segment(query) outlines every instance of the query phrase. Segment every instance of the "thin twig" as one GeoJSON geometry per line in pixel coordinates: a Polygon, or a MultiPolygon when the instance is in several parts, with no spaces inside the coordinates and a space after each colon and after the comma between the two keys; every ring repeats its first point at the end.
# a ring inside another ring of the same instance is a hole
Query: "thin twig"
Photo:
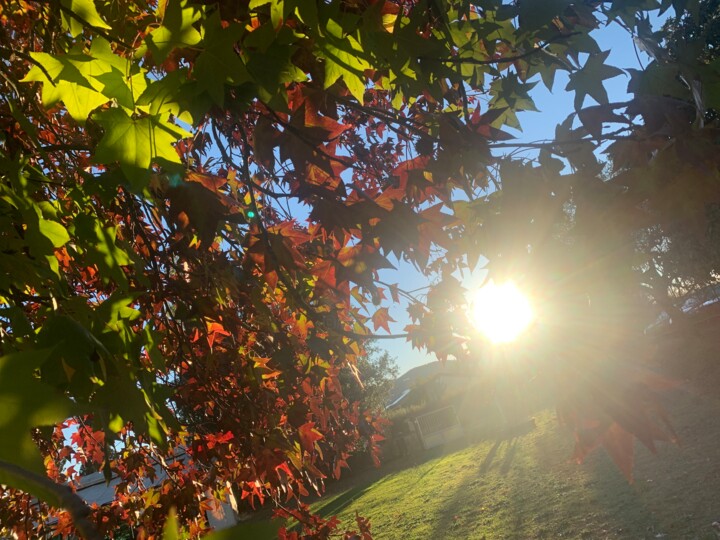
{"type": "Polygon", "coordinates": [[[53,86],[57,86],[56,85],[51,76],[44,66],[29,55],[21,51],[12,49],[8,49],[4,47],[0,47],[0,51],[14,55],[27,61],[33,64],[39,68],[43,74],[53,86]]]}
{"type": "Polygon", "coordinates": [[[100,28],[93,25],[75,13],[70,9],[60,4],[60,9],[65,13],[82,24],[85,27],[91,30],[108,41],[117,43],[125,48],[129,50],[134,50],[133,46],[128,44],[116,37],[109,34],[100,28]]]}
{"type": "MultiPolygon", "coordinates": [[[[222,158],[226,163],[238,170],[242,168],[236,164],[221,141],[215,124],[213,122],[212,129],[213,138],[220,152],[222,158]]],[[[249,182],[259,191],[266,195],[276,199],[283,198],[290,198],[294,196],[292,194],[276,192],[254,182],[253,183],[251,177],[249,182]]]]}
{"type": "Polygon", "coordinates": [[[421,60],[432,60],[449,63],[458,64],[491,65],[506,63],[510,63],[527,58],[542,51],[550,44],[565,40],[575,35],[581,34],[578,32],[573,32],[565,35],[560,35],[548,40],[534,48],[525,52],[514,56],[483,60],[471,58],[455,57],[440,59],[442,58],[426,58],[420,57],[421,60]]]}

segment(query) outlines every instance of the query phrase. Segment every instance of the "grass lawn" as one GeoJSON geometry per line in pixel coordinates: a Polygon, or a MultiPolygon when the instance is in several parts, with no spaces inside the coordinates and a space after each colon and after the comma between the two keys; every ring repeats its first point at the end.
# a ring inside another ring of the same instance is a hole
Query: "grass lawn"
{"type": "Polygon", "coordinates": [[[639,445],[636,454],[635,483],[630,485],[602,450],[596,451],[582,466],[569,462],[573,446],[572,435],[558,425],[551,409],[535,414],[537,428],[518,437],[439,449],[410,458],[404,463],[389,463],[385,469],[368,471],[333,487],[328,494],[313,504],[313,509],[324,516],[336,515],[350,526],[354,524],[355,511],[370,518],[374,535],[378,539],[615,538],[717,538],[711,524],[720,517],[720,392],[702,392],[688,385],[667,395],[673,422],[682,440],[681,446],[663,445],[655,456],[639,445]]]}

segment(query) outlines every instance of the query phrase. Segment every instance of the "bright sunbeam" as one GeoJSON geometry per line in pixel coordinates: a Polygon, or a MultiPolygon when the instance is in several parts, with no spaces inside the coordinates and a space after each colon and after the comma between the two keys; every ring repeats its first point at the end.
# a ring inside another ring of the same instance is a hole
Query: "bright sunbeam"
{"type": "Polygon", "coordinates": [[[530,325],[534,316],[529,301],[513,282],[506,282],[499,285],[491,281],[473,293],[470,299],[470,316],[472,324],[493,343],[507,343],[514,340],[530,325]]]}

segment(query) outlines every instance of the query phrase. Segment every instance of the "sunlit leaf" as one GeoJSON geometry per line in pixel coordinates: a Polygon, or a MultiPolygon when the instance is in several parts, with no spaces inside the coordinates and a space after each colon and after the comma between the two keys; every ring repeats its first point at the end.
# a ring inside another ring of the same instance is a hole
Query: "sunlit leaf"
{"type": "Polygon", "coordinates": [[[64,420],[76,412],[77,408],[68,398],[42,382],[35,376],[35,372],[49,356],[51,349],[11,353],[0,357],[0,426],[4,435],[0,439],[0,458],[33,471],[44,474],[43,460],[37,447],[31,437],[31,429],[35,427],[53,425],[64,420]]]}
{"type": "Polygon", "coordinates": [[[193,26],[202,16],[202,9],[197,6],[189,6],[187,0],[166,0],[161,25],[152,31],[147,38],[148,46],[158,61],[163,61],[173,49],[193,46],[198,44],[201,40],[201,33],[193,26]]]}
{"type": "Polygon", "coordinates": [[[91,27],[106,29],[112,28],[102,19],[98,12],[94,0],[61,0],[61,5],[66,9],[70,11],[77,16],[77,18],[70,15],[64,11],[61,13],[64,26],[68,28],[72,36],[76,37],[83,32],[85,22],[91,27]]]}

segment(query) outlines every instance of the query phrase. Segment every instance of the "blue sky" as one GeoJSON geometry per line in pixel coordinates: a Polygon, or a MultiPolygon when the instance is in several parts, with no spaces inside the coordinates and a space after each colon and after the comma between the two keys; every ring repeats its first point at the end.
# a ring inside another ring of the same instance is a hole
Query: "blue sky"
{"type": "MultiPolygon", "coordinates": [[[[552,138],[557,125],[567,118],[574,110],[573,102],[574,95],[564,90],[568,80],[567,73],[558,71],[552,93],[540,81],[531,92],[537,108],[540,112],[520,112],[518,116],[524,132],[517,134],[519,140],[526,142],[552,138]]],[[[617,24],[613,23],[608,26],[602,26],[592,34],[603,51],[611,50],[606,63],[621,68],[640,69],[651,61],[642,51],[636,55],[631,36],[617,24]]],[[[414,367],[437,359],[433,356],[414,349],[405,339],[381,340],[378,345],[395,357],[401,374],[414,367]]],[[[386,271],[382,277],[385,282],[397,282],[405,289],[416,289],[428,284],[425,279],[408,264],[399,265],[398,271],[386,271]]],[[[631,97],[627,92],[629,76],[623,75],[605,81],[605,85],[610,101],[625,101],[631,97]]],[[[391,331],[400,333],[409,320],[405,312],[404,305],[390,307],[391,316],[397,321],[392,325],[391,331]]],[[[464,285],[468,288],[483,280],[482,275],[465,276],[464,285]]],[[[586,96],[585,107],[593,104],[592,98],[586,96]]],[[[660,27],[661,21],[656,18],[653,22],[653,28],[660,27]]]]}

